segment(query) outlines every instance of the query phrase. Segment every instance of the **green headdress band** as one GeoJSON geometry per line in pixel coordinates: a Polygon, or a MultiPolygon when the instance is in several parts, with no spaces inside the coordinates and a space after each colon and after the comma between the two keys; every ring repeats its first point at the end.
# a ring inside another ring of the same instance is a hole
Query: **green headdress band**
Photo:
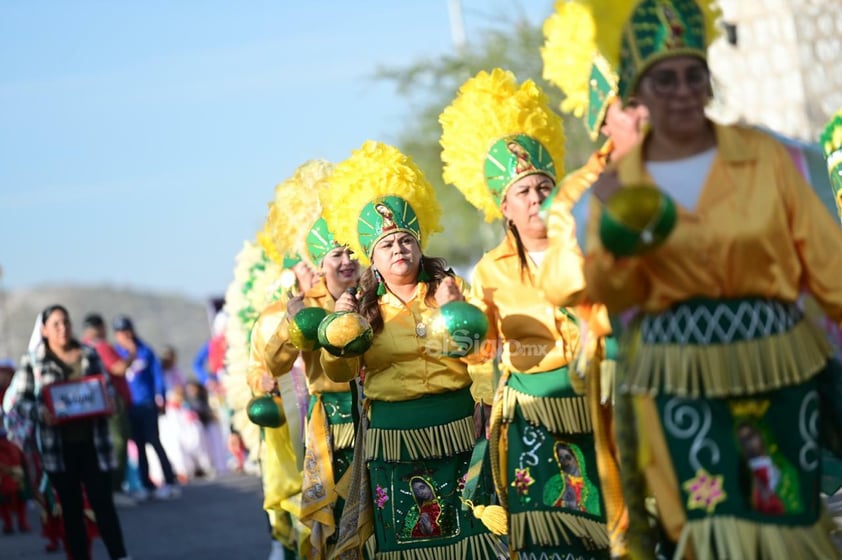
{"type": "Polygon", "coordinates": [[[286,270],[287,269],[291,269],[303,259],[298,255],[284,255],[282,263],[282,268],[286,270]]]}
{"type": "Polygon", "coordinates": [[[841,220],[842,218],[842,109],[840,109],[826,126],[820,138],[820,142],[826,158],[831,185],[838,212],[841,220]]]}
{"type": "Polygon", "coordinates": [[[388,235],[400,232],[405,232],[413,235],[420,244],[421,240],[421,233],[420,224],[416,213],[406,200],[398,196],[390,195],[377,198],[367,203],[360,214],[357,223],[357,231],[360,244],[370,259],[374,248],[379,241],[388,235]]]}
{"type": "Polygon", "coordinates": [[[602,56],[597,54],[592,65],[588,86],[588,105],[585,117],[585,125],[593,142],[598,139],[608,108],[616,97],[618,84],[616,74],[610,67],[606,59],[602,56]]]}
{"type": "Polygon", "coordinates": [[[537,140],[527,135],[519,134],[505,136],[495,141],[489,150],[485,160],[484,171],[487,185],[497,205],[501,204],[509,187],[521,178],[534,174],[543,174],[549,176],[555,183],[556,179],[556,170],[552,157],[546,148],[537,140]]]}
{"type": "Polygon", "coordinates": [[[706,20],[705,13],[694,0],[643,0],[635,8],[623,29],[621,46],[618,89],[621,97],[625,102],[636,91],[641,77],[654,63],[669,57],[690,55],[706,60],[706,51],[709,39],[706,35],[706,20]]]}
{"type": "Polygon", "coordinates": [[[308,234],[306,240],[306,247],[312,263],[318,265],[328,253],[339,245],[335,240],[333,234],[329,231],[327,223],[324,218],[320,217],[315,223],[308,234]]]}

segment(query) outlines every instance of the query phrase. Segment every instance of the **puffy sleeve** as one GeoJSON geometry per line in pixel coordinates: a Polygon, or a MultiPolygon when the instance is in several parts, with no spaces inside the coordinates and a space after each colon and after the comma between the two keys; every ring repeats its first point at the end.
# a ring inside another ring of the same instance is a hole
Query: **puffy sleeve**
{"type": "MultiPolygon", "coordinates": [[[[585,293],[585,279],[583,269],[583,259],[577,238],[577,225],[573,212],[574,207],[588,190],[601,172],[606,168],[608,150],[612,149],[609,145],[591,156],[586,165],[571,174],[562,181],[551,205],[547,220],[548,236],[550,245],[539,270],[538,283],[549,302],[556,306],[570,306],[580,302],[585,293]]],[[[581,228],[585,224],[578,224],[581,228]]]]}
{"type": "Polygon", "coordinates": [[[263,353],[266,366],[273,376],[278,377],[289,372],[298,356],[300,351],[292,343],[290,339],[288,327],[289,323],[286,318],[286,312],[272,321],[275,327],[274,331],[268,337],[268,341],[263,349],[263,353]]]}
{"type": "Polygon", "coordinates": [[[588,300],[604,304],[611,313],[621,312],[644,302],[650,292],[649,281],[644,271],[641,257],[616,258],[602,246],[599,235],[599,225],[604,205],[594,196],[591,202],[591,209],[588,225],[584,271],[588,300]]]}
{"type": "Polygon", "coordinates": [[[362,366],[362,357],[354,357],[346,358],[334,356],[323,349],[320,352],[320,362],[323,370],[328,377],[333,381],[339,383],[346,383],[356,378],[359,373],[362,366]]]}
{"type": "Polygon", "coordinates": [[[800,174],[783,147],[775,143],[776,176],[781,177],[782,196],[787,208],[789,225],[798,256],[803,268],[802,284],[812,293],[827,315],[838,324],[842,324],[842,231],[835,217],[831,215],[811,187],[800,174]]]}
{"type": "Polygon", "coordinates": [[[253,327],[250,339],[248,364],[246,376],[248,385],[255,394],[263,394],[259,381],[265,372],[277,377],[290,371],[298,355],[298,350],[290,342],[284,312],[277,311],[267,312],[260,314],[253,327]]]}
{"type": "Polygon", "coordinates": [[[538,271],[538,285],[550,303],[556,306],[568,306],[580,302],[585,292],[585,280],[583,272],[583,260],[576,236],[576,224],[567,201],[557,196],[551,207],[548,219],[549,248],[538,271]]]}
{"type": "Polygon", "coordinates": [[[493,314],[489,315],[489,302],[482,297],[483,292],[478,275],[474,274],[471,284],[462,282],[460,286],[467,302],[476,306],[485,313],[489,324],[489,328],[486,339],[477,351],[462,359],[468,364],[467,372],[472,381],[471,392],[475,402],[482,402],[489,405],[493,402],[494,390],[494,368],[492,360],[497,343],[497,332],[493,314]]]}
{"type": "Polygon", "coordinates": [[[490,360],[483,363],[468,365],[468,373],[472,380],[471,393],[475,402],[481,402],[488,405],[492,404],[495,391],[494,381],[495,373],[494,362],[490,360]]]}
{"type": "Polygon", "coordinates": [[[496,357],[497,350],[500,346],[498,319],[498,314],[493,300],[491,288],[487,285],[483,276],[481,266],[478,266],[475,270],[466,298],[468,302],[474,305],[484,312],[488,321],[488,330],[485,341],[478,351],[466,357],[465,361],[469,364],[469,373],[472,377],[476,375],[482,376],[485,369],[472,369],[477,365],[484,364],[496,357]]]}

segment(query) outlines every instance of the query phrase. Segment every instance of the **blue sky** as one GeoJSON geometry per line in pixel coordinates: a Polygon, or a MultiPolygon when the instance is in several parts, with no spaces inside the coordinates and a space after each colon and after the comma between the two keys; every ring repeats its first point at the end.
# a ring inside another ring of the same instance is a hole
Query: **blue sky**
{"type": "MultiPolygon", "coordinates": [[[[203,297],[224,291],[231,278],[235,255],[262,225],[274,186],[305,161],[318,156],[339,162],[368,138],[394,142],[404,119],[412,118],[407,101],[397,96],[390,85],[370,79],[378,65],[397,65],[452,50],[447,0],[389,1],[107,1],[33,0],[0,3],[0,222],[0,262],[3,286],[10,289],[57,283],[124,286],[203,297]]],[[[552,0],[522,0],[514,3],[501,0],[462,0],[467,39],[488,24],[487,14],[522,14],[541,22],[552,10],[552,0]]]]}

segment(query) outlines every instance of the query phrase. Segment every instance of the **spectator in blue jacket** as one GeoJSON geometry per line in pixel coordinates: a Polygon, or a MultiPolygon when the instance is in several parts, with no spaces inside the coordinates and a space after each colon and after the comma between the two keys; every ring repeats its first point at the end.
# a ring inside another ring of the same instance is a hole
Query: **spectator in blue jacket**
{"type": "Polygon", "coordinates": [[[172,466],[160,441],[158,422],[158,414],[165,412],[165,398],[166,390],[162,368],[160,362],[150,347],[141,340],[136,334],[133,323],[129,317],[121,315],[116,317],[112,322],[118,354],[135,356],[126,372],[125,377],[129,384],[132,401],[128,411],[132,438],[138,450],[138,465],[141,483],[144,489],[137,493],[136,498],[143,500],[148,498],[150,491],[157,499],[167,499],[177,497],[180,492],[172,466]],[[149,467],[146,455],[146,444],[151,445],[158,457],[166,483],[157,488],[149,477],[149,467]]]}
{"type": "Polygon", "coordinates": [[[216,381],[217,379],[216,373],[209,370],[210,341],[206,341],[199,349],[194,358],[193,363],[193,369],[196,379],[201,385],[206,386],[209,381],[216,381]]]}

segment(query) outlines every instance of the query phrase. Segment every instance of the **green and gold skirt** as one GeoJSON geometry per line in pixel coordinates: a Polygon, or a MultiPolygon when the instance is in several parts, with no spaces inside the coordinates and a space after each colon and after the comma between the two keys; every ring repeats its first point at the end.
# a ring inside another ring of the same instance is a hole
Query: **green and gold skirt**
{"type": "Polygon", "coordinates": [[[509,512],[509,542],[512,553],[521,560],[544,559],[565,559],[585,560],[610,558],[610,544],[605,522],[605,507],[601,495],[592,425],[586,397],[577,394],[571,385],[567,367],[536,374],[513,373],[509,375],[499,403],[501,413],[492,454],[499,492],[505,493],[504,502],[509,512]]]}
{"type": "Polygon", "coordinates": [[[499,542],[470,512],[463,509],[459,500],[476,437],[473,419],[474,402],[468,388],[458,391],[399,402],[372,401],[370,405],[370,423],[365,435],[365,455],[373,504],[374,533],[365,544],[365,557],[391,560],[440,559],[446,560],[477,559],[494,560],[501,549],[499,542]]]}
{"type": "MultiPolygon", "coordinates": [[[[621,446],[633,440],[631,454],[623,454],[624,466],[636,465],[654,495],[664,532],[675,544],[675,558],[762,558],[767,559],[836,558],[819,494],[821,478],[820,413],[817,375],[827,366],[830,349],[794,304],[762,299],[692,300],[675,306],[666,312],[644,316],[627,343],[628,360],[619,391],[630,396],[629,403],[634,432],[625,442],[622,429],[618,435],[621,446]]],[[[627,488],[632,495],[640,490],[627,488]]]]}

